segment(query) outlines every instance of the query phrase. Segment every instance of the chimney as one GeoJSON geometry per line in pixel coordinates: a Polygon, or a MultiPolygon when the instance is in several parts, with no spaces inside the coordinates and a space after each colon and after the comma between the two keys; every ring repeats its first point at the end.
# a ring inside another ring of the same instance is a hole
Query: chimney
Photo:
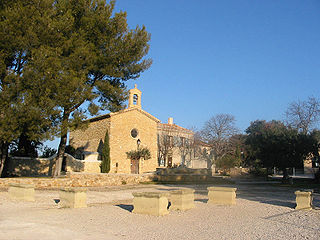
{"type": "Polygon", "coordinates": [[[173,119],[174,118],[170,117],[168,119],[168,124],[173,125],[173,119]]]}

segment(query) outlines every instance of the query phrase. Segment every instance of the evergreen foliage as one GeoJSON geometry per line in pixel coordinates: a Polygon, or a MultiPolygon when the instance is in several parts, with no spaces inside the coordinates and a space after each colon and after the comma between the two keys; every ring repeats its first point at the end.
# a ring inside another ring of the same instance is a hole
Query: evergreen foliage
{"type": "Polygon", "coordinates": [[[151,154],[149,149],[147,147],[143,147],[136,150],[132,150],[128,152],[126,152],[127,156],[127,158],[134,160],[139,160],[140,158],[144,158],[142,159],[147,160],[151,158],[151,154]]]}
{"type": "Polygon", "coordinates": [[[102,155],[101,172],[104,173],[108,173],[110,170],[110,153],[109,138],[109,134],[107,130],[104,141],[104,143],[102,151],[102,155]]]}
{"type": "Polygon", "coordinates": [[[303,161],[311,154],[318,157],[318,140],[314,134],[299,133],[297,129],[291,129],[290,127],[286,127],[281,121],[272,121],[268,122],[259,120],[252,123],[246,131],[248,135],[245,143],[250,147],[251,151],[252,157],[259,161],[263,167],[271,168],[276,167],[283,170],[284,178],[288,178],[286,168],[292,167],[301,168],[303,165],[303,161]]]}
{"type": "Polygon", "coordinates": [[[42,155],[39,157],[43,158],[47,158],[52,157],[55,153],[56,155],[57,150],[49,147],[47,146],[45,146],[43,150],[42,155]]]}
{"type": "Polygon", "coordinates": [[[37,1],[31,0],[18,0],[16,1],[3,1],[0,5],[0,98],[1,102],[0,111],[0,142],[3,149],[7,149],[7,145],[19,137],[22,132],[31,140],[41,140],[55,135],[61,138],[59,146],[55,169],[52,175],[59,176],[62,164],[62,159],[65,149],[68,130],[81,127],[82,122],[86,113],[97,114],[100,109],[105,110],[116,111],[123,108],[123,103],[127,98],[125,82],[130,79],[138,78],[143,71],[149,68],[152,60],[143,58],[148,53],[150,36],[144,26],[129,30],[126,20],[126,12],[114,13],[115,1],[106,4],[105,0],[70,0],[66,1],[46,0],[37,1]]]}

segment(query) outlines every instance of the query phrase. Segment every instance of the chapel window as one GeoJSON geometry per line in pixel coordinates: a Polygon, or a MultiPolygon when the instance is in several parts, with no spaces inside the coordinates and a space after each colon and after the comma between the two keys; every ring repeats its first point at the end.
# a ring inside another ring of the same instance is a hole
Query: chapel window
{"type": "Polygon", "coordinates": [[[133,96],[133,104],[136,105],[137,105],[138,101],[138,96],[139,95],[135,94],[133,96]]]}
{"type": "Polygon", "coordinates": [[[131,130],[131,135],[134,139],[135,138],[138,136],[138,130],[134,128],[134,129],[131,130]]]}

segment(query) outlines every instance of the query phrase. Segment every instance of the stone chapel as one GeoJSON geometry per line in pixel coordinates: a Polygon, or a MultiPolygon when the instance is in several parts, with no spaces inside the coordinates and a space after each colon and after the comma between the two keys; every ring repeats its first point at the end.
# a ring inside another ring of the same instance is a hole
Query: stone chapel
{"type": "Polygon", "coordinates": [[[109,134],[110,158],[111,159],[110,168],[110,173],[141,173],[155,171],[158,165],[157,154],[157,126],[160,121],[156,118],[142,109],[141,106],[141,92],[136,85],[133,89],[129,90],[129,103],[127,108],[123,110],[88,119],[88,127],[84,130],[79,129],[71,132],[69,137],[70,141],[70,145],[79,150],[80,149],[83,155],[81,159],[94,161],[100,159],[100,154],[103,146],[106,132],[107,130],[109,134]],[[140,147],[147,147],[150,151],[151,155],[151,159],[145,160],[142,159],[137,162],[133,160],[128,159],[126,153],[132,150],[136,150],[140,147]]]}
{"type": "MultiPolygon", "coordinates": [[[[158,139],[160,133],[169,132],[166,134],[181,133],[179,138],[193,138],[193,132],[187,129],[181,127],[173,123],[173,119],[170,117],[168,123],[161,123],[160,120],[145,111],[141,107],[141,92],[136,85],[133,89],[129,90],[129,103],[126,109],[116,112],[103,115],[86,120],[89,126],[84,130],[79,129],[71,132],[69,136],[70,144],[81,153],[81,159],[88,161],[96,161],[101,159],[101,151],[103,146],[106,132],[108,131],[109,135],[110,157],[111,161],[110,166],[110,173],[142,173],[155,171],[159,164],[158,139]],[[128,159],[126,152],[138,149],[140,147],[147,147],[150,151],[151,155],[151,159],[146,160],[142,159],[138,161],[128,159]]],[[[174,164],[178,165],[181,161],[180,155],[176,153],[170,153],[166,166],[170,167],[174,164]]]]}

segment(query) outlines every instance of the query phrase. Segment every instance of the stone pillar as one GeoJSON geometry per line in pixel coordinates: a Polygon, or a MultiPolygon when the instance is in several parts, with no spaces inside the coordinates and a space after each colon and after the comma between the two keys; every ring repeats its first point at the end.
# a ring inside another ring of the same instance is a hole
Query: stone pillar
{"type": "Polygon", "coordinates": [[[236,204],[236,192],[237,188],[221,187],[208,187],[208,203],[218,204],[225,205],[232,205],[236,204]]]}
{"type": "Polygon", "coordinates": [[[157,216],[161,216],[166,215],[169,213],[167,209],[168,205],[168,197],[167,199],[168,194],[167,193],[159,192],[134,192],[133,195],[134,196],[133,203],[134,208],[132,212],[135,213],[141,214],[145,214],[157,216]]]}
{"type": "Polygon", "coordinates": [[[297,191],[295,192],[296,198],[296,204],[297,204],[295,208],[297,210],[301,210],[299,209],[306,210],[311,210],[312,208],[312,192],[314,191],[297,191]]]}
{"type": "Polygon", "coordinates": [[[194,189],[178,189],[180,190],[176,190],[170,191],[171,201],[170,211],[171,210],[179,210],[183,211],[188,210],[194,208],[194,189]]]}
{"type": "Polygon", "coordinates": [[[9,184],[9,190],[8,190],[10,198],[16,200],[31,201],[35,201],[35,194],[34,185],[30,184],[16,184],[13,183],[9,184]]]}
{"type": "Polygon", "coordinates": [[[63,188],[62,190],[61,188],[59,194],[60,198],[60,202],[59,204],[61,208],[83,208],[87,207],[87,202],[86,204],[87,197],[86,193],[87,189],[83,188],[63,188]]]}

